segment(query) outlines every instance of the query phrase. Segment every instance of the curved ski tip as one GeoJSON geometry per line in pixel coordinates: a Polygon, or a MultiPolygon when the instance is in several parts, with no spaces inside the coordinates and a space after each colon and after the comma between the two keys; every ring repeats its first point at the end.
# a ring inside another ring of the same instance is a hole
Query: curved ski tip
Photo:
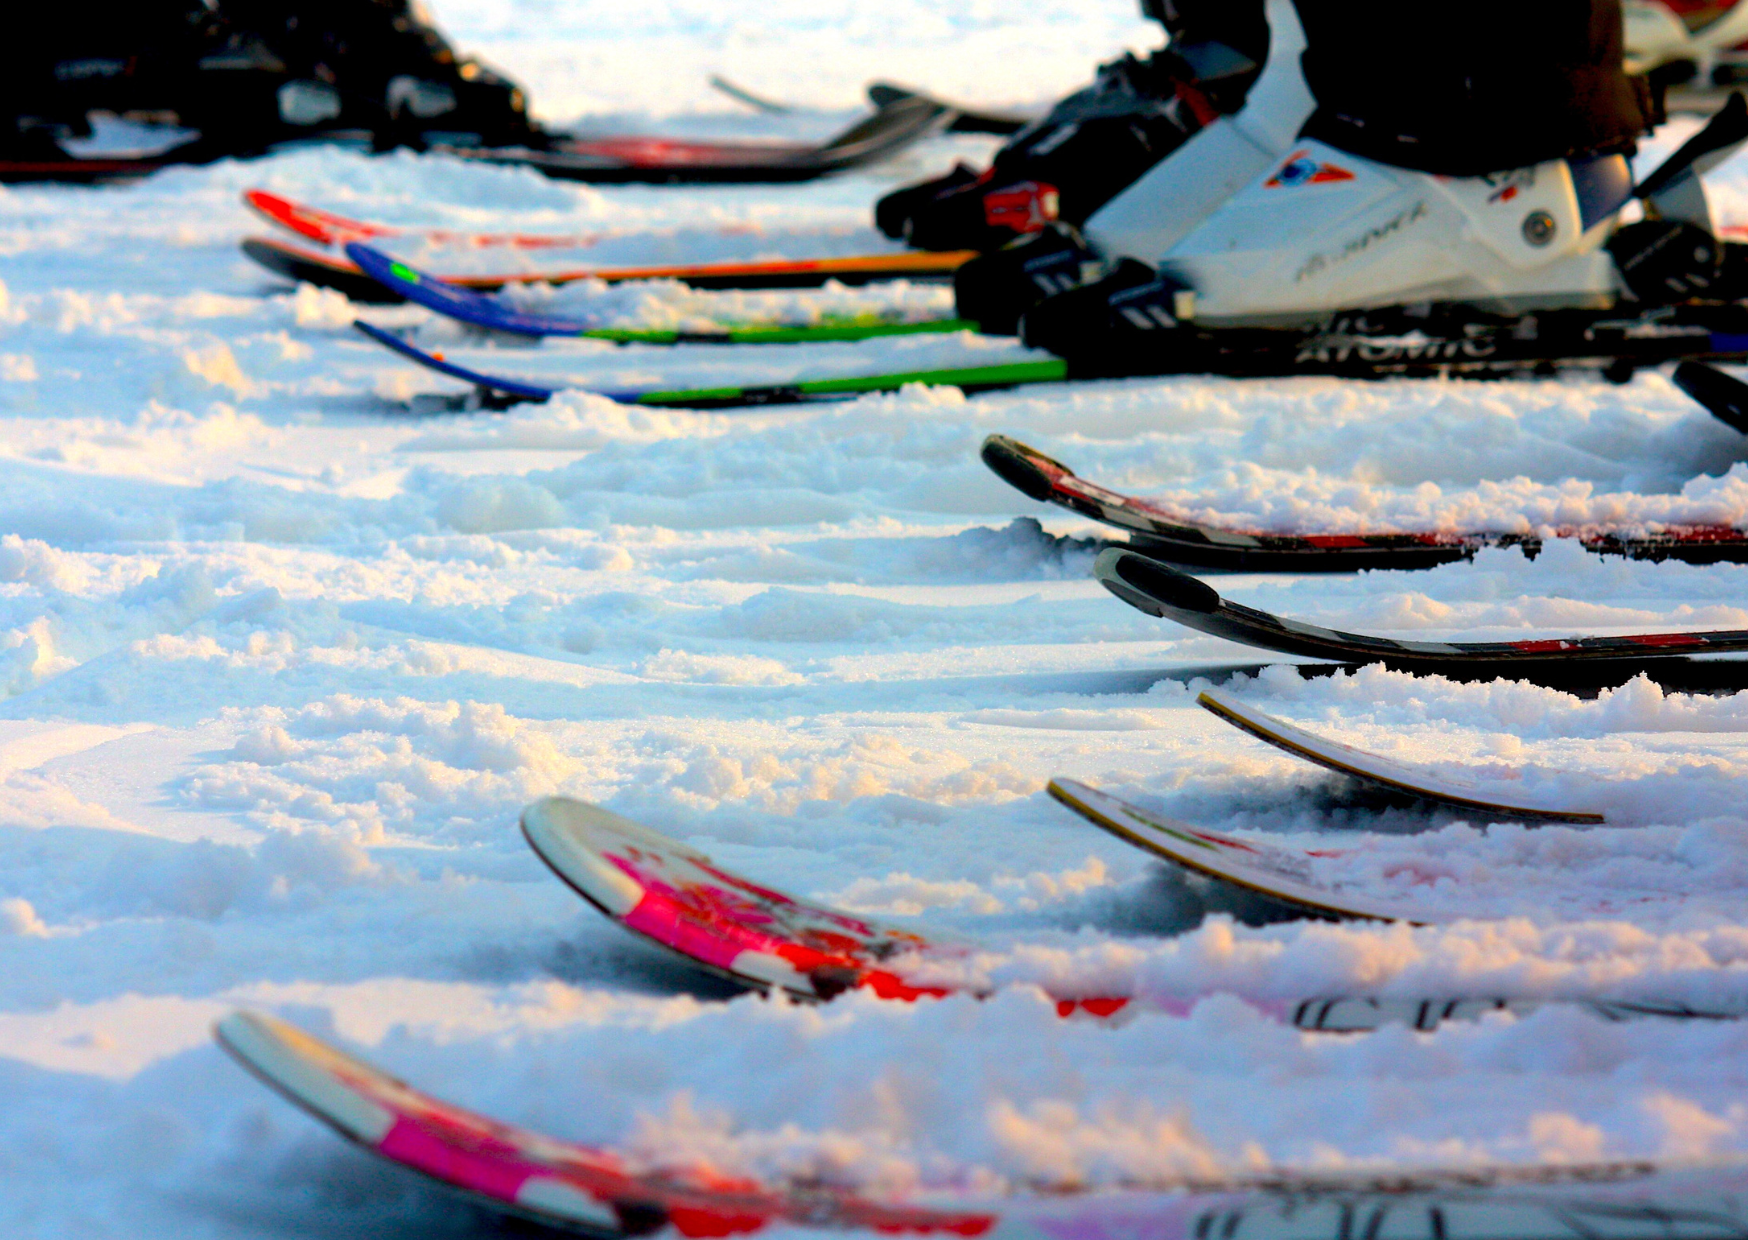
{"type": "Polygon", "coordinates": [[[1132,606],[1154,616],[1166,618],[1171,610],[1210,614],[1220,609],[1222,601],[1218,592],[1201,581],[1150,558],[1122,548],[1108,548],[1095,559],[1093,575],[1111,592],[1132,606]]]}
{"type": "Polygon", "coordinates": [[[707,856],[637,823],[594,805],[564,797],[547,797],[528,805],[521,817],[521,831],[533,851],[567,885],[613,918],[621,919],[643,900],[645,887],[610,859],[609,850],[628,847],[648,853],[708,865],[707,856]]]}
{"type": "Polygon", "coordinates": [[[1024,444],[1007,436],[992,433],[985,440],[979,453],[984,464],[1005,481],[1031,499],[1042,502],[1049,500],[1054,492],[1052,480],[1040,463],[1053,467],[1064,475],[1073,476],[1073,471],[1024,444]]]}

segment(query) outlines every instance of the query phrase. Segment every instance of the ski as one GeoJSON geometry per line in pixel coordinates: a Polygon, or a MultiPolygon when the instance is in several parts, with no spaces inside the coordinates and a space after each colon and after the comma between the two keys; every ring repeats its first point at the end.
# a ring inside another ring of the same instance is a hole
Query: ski
{"type": "Polygon", "coordinates": [[[1624,667],[1685,656],[1740,655],[1748,652],[1748,629],[1487,642],[1438,642],[1406,641],[1337,631],[1232,603],[1207,584],[1148,557],[1118,548],[1108,548],[1095,560],[1094,575],[1112,594],[1147,614],[1168,619],[1198,631],[1254,647],[1346,663],[1373,663],[1426,674],[1482,670],[1494,674],[1522,674],[1600,664],[1624,667]]]}
{"type": "MultiPolygon", "coordinates": [[[[1067,466],[1017,440],[998,434],[985,438],[981,459],[997,475],[1031,499],[1052,504],[1130,532],[1134,549],[1170,563],[1217,570],[1256,572],[1349,572],[1365,569],[1415,570],[1471,559],[1484,547],[1518,547],[1532,557],[1543,548],[1540,535],[1445,531],[1305,534],[1260,531],[1199,524],[1161,505],[1082,479],[1067,466]]],[[[1675,525],[1655,533],[1626,535],[1600,527],[1561,527],[1552,536],[1576,540],[1593,553],[1653,561],[1674,560],[1696,564],[1748,562],[1748,533],[1730,526],[1675,525]]]]}
{"type": "Polygon", "coordinates": [[[903,975],[934,959],[962,960],[970,949],[928,940],[913,932],[801,901],[726,871],[699,852],[605,809],[556,796],[533,803],[523,813],[520,827],[531,848],[565,884],[615,922],[717,974],[762,990],[779,989],[802,999],[825,1000],[850,990],[866,990],[880,997],[910,1000],[948,995],[951,987],[918,984],[903,975]]]}
{"type": "Polygon", "coordinates": [[[430,370],[475,385],[488,408],[521,401],[542,402],[565,390],[585,391],[623,404],[708,409],[829,402],[854,398],[867,393],[895,391],[909,384],[958,387],[969,393],[1058,381],[1065,377],[1063,364],[1056,359],[796,381],[786,384],[668,389],[603,390],[568,381],[543,378],[519,378],[489,374],[451,360],[441,352],[424,350],[394,333],[359,320],[353,324],[363,334],[430,370]]]}
{"type": "Polygon", "coordinates": [[[1742,433],[1748,434],[1748,385],[1709,364],[1691,361],[1678,365],[1673,374],[1674,383],[1721,422],[1742,433]]]}
{"type": "MultiPolygon", "coordinates": [[[[1036,118],[1003,111],[989,111],[960,104],[935,100],[953,111],[954,119],[945,127],[945,132],[986,134],[1004,136],[1015,134],[1036,118]]],[[[790,115],[805,109],[760,95],[718,74],[712,74],[706,79],[712,88],[755,111],[769,115],[790,115]]],[[[924,92],[890,83],[878,82],[869,86],[867,91],[870,101],[877,107],[904,97],[937,98],[924,92]]]]}
{"type": "Polygon", "coordinates": [[[1100,1192],[931,1193],[913,1200],[865,1195],[816,1183],[771,1185],[722,1175],[706,1166],[648,1170],[615,1151],[537,1134],[442,1101],[272,1015],[237,1010],[216,1022],[214,1038],[242,1067],[290,1102],[365,1150],[501,1212],[608,1240],[641,1236],[721,1237],[773,1227],[1032,1240],[1036,1237],[1150,1235],[1162,1240],[1292,1240],[1357,1236],[1412,1240],[1595,1240],[1649,1240],[1740,1235],[1748,1226],[1748,1169],[1737,1163],[1542,1164],[1364,1173],[1279,1171],[1228,1178],[1178,1179],[1100,1192]]]}
{"type": "Polygon", "coordinates": [[[1385,789],[1459,809],[1518,820],[1594,824],[1605,823],[1604,813],[1555,805],[1545,800],[1523,797],[1519,791],[1509,794],[1385,758],[1317,735],[1273,717],[1224,692],[1210,689],[1199,693],[1196,703],[1221,719],[1264,742],[1327,769],[1385,789]]]}
{"type": "Polygon", "coordinates": [[[1056,778],[1047,785],[1047,792],[1060,803],[1098,827],[1155,856],[1228,885],[1260,895],[1309,916],[1326,919],[1396,921],[1419,925],[1442,923],[1453,918],[1401,904],[1348,893],[1317,883],[1312,873],[1312,858],[1339,856],[1345,850],[1295,851],[1242,839],[1151,814],[1078,781],[1056,778]]]}
{"type": "MultiPolygon", "coordinates": [[[[481,292],[493,292],[513,283],[545,283],[559,285],[587,279],[616,283],[634,280],[671,279],[699,289],[782,289],[818,287],[832,280],[850,286],[896,280],[944,280],[973,255],[968,252],[944,253],[915,252],[813,259],[534,270],[479,274],[459,273],[436,276],[446,283],[481,292]]],[[[388,303],[401,300],[342,255],[275,237],[251,237],[241,243],[242,253],[274,274],[293,281],[334,288],[357,302],[388,303]]]]}
{"type": "MultiPolygon", "coordinates": [[[[762,991],[779,990],[801,1000],[826,1001],[853,991],[903,1001],[979,991],[949,984],[932,966],[964,962],[976,948],[971,944],[940,939],[803,901],[728,871],[703,854],[648,828],[595,806],[564,798],[547,798],[525,809],[521,828],[532,849],[567,886],[613,921],[708,971],[762,991]]],[[[1722,1009],[1700,1010],[1679,1002],[1601,999],[1430,998],[1361,996],[1321,996],[1286,1002],[1246,997],[1244,1001],[1264,1016],[1306,1031],[1362,1032],[1397,1023],[1428,1031],[1449,1020],[1475,1019],[1489,1012],[1529,1013],[1549,1002],[1570,1002],[1603,1019],[1733,1019],[1745,1014],[1722,1009]]],[[[1092,996],[1065,992],[1051,994],[1059,1016],[1111,1018],[1139,1003],[1152,1011],[1186,1014],[1201,995],[1137,998],[1130,994],[1092,996]]]]}
{"type": "Polygon", "coordinates": [[[486,233],[400,227],[354,219],[259,189],[249,189],[242,196],[243,203],[264,220],[324,246],[338,246],[350,240],[402,238],[439,246],[527,250],[588,248],[612,233],[563,234],[486,233]]]}
{"type": "Polygon", "coordinates": [[[446,155],[469,162],[533,168],[552,178],[597,183],[780,183],[807,181],[873,163],[949,127],[957,116],[952,106],[925,96],[901,92],[878,105],[873,113],[823,143],[812,145],[744,142],[703,142],[652,137],[554,137],[538,148],[441,148],[446,155]]]}
{"type": "Polygon", "coordinates": [[[214,1034],[221,1046],[254,1075],[349,1140],[391,1162],[410,1168],[492,1207],[547,1224],[579,1229],[598,1237],[638,1236],[669,1230],[687,1237],[720,1237],[780,1223],[893,1232],[982,1234],[995,1222],[990,1215],[881,1203],[826,1189],[774,1191],[702,1169],[680,1172],[637,1172],[611,1152],[550,1138],[479,1116],[424,1093],[274,1017],[240,1010],[218,1021],[214,1034]]]}
{"type": "Polygon", "coordinates": [[[809,325],[758,324],[703,331],[652,330],[599,328],[579,319],[520,311],[497,298],[445,282],[357,241],[345,244],[345,253],[352,262],[391,294],[461,322],[486,330],[539,338],[557,336],[603,340],[618,343],[673,344],[758,344],[854,341],[878,337],[976,330],[976,324],[959,318],[905,322],[870,316],[831,320],[809,325]]]}

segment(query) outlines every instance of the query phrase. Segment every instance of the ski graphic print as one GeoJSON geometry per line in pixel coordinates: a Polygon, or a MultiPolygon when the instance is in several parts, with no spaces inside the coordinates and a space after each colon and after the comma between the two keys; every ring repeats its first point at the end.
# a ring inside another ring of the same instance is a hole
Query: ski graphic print
{"type": "Polygon", "coordinates": [[[504,1213],[607,1240],[635,1237],[722,1237],[782,1226],[894,1235],[982,1237],[1022,1240],[1091,1240],[1144,1236],[1154,1240],[1350,1240],[1357,1236],[1409,1240],[1596,1240],[1728,1239],[1748,1234],[1748,1167],[1734,1163],[1494,1166],[1362,1174],[1279,1172],[1109,1190],[883,1198],[820,1185],[770,1185],[697,1166],[648,1170],[615,1151],[539,1134],[447,1103],[272,1015],[238,1010],[216,1023],[214,1038],[242,1067],[296,1106],[370,1153],[504,1213]]]}
{"type": "Polygon", "coordinates": [[[722,975],[762,989],[776,988],[805,999],[828,999],[848,990],[864,989],[884,998],[912,999],[949,994],[951,987],[916,985],[893,968],[908,963],[912,969],[931,958],[963,958],[969,950],[931,942],[914,933],[800,901],[723,870],[703,854],[597,806],[562,798],[547,798],[526,808],[521,820],[523,834],[534,851],[564,883],[614,921],[722,975]]]}
{"type": "Polygon", "coordinates": [[[1555,805],[1544,800],[1507,793],[1375,755],[1320,736],[1273,717],[1222,691],[1211,689],[1200,692],[1196,703],[1221,719],[1264,742],[1324,768],[1390,790],[1459,809],[1519,820],[1597,825],[1606,822],[1603,813],[1555,805]]]}
{"type": "Polygon", "coordinates": [[[861,340],[879,337],[976,330],[976,324],[962,319],[907,321],[867,316],[804,325],[758,324],[707,331],[612,329],[594,327],[580,319],[521,311],[497,298],[442,281],[359,241],[345,244],[346,257],[391,294],[458,321],[487,330],[539,338],[555,336],[603,340],[616,343],[674,344],[771,344],[861,340]]]}
{"type": "MultiPolygon", "coordinates": [[[[1069,467],[1009,436],[989,435],[981,448],[982,461],[998,476],[1032,499],[1053,504],[1132,533],[1135,549],[1171,563],[1210,569],[1256,572],[1348,572],[1364,569],[1415,570],[1470,559],[1485,547],[1519,547],[1532,556],[1542,548],[1542,539],[1534,535],[1432,531],[1375,534],[1264,532],[1195,523],[1168,508],[1078,477],[1069,467]]],[[[1724,525],[1676,525],[1656,533],[1627,535],[1604,528],[1565,528],[1554,530],[1554,537],[1576,539],[1590,552],[1650,561],[1677,560],[1690,563],[1748,562],[1748,532],[1724,525]]]]}
{"type": "Polygon", "coordinates": [[[1268,650],[1351,663],[1377,662],[1414,671],[1481,669],[1502,673],[1597,664],[1638,665],[1646,661],[1692,655],[1748,654],[1748,629],[1522,640],[1503,642],[1441,642],[1403,641],[1333,630],[1229,602],[1205,583],[1150,558],[1118,548],[1108,548],[1095,560],[1094,575],[1111,593],[1141,611],[1211,635],[1268,650]]]}

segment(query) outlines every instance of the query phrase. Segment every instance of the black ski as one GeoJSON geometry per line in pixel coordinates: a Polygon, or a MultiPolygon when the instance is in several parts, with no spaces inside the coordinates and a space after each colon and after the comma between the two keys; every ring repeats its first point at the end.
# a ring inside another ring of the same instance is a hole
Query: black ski
{"type": "MultiPolygon", "coordinates": [[[[1269,572],[1349,572],[1365,569],[1415,570],[1471,559],[1483,548],[1516,546],[1532,557],[1540,551],[1543,539],[1533,535],[1432,531],[1378,534],[1262,532],[1198,524],[1153,503],[1080,478],[1069,467],[1018,441],[1002,435],[990,435],[980,453],[991,470],[1032,499],[1052,503],[1132,533],[1131,546],[1155,558],[1182,565],[1226,571],[1269,572]]],[[[1748,532],[1725,526],[1674,526],[1655,534],[1629,536],[1603,528],[1561,530],[1556,536],[1576,539],[1590,552],[1651,561],[1674,560],[1691,563],[1748,563],[1748,532]]]]}
{"type": "Polygon", "coordinates": [[[1404,641],[1339,631],[1231,603],[1205,583],[1136,552],[1111,547],[1098,556],[1093,573],[1110,592],[1141,611],[1211,635],[1265,649],[1345,663],[1376,663],[1421,673],[1480,671],[1496,674],[1569,670],[1576,664],[1611,664],[1626,667],[1683,656],[1748,654],[1748,629],[1527,640],[1504,642],[1428,642],[1404,641]]]}

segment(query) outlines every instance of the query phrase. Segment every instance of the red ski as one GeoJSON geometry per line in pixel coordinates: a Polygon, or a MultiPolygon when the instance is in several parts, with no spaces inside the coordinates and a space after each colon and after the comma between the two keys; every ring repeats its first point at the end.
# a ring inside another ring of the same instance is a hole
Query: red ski
{"type": "Polygon", "coordinates": [[[242,195],[245,205],[269,222],[324,246],[341,246],[350,241],[401,238],[439,246],[528,250],[588,248],[612,233],[564,234],[491,233],[397,227],[354,219],[299,202],[259,189],[250,189],[242,195]]]}

